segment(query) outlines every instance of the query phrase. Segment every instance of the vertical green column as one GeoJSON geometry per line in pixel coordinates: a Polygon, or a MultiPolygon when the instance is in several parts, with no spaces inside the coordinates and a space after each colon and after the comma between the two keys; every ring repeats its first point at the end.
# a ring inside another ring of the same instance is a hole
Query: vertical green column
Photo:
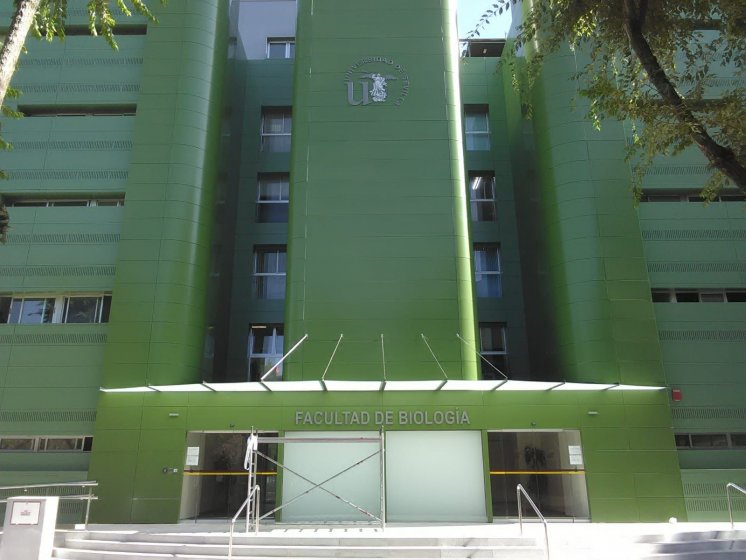
{"type": "Polygon", "coordinates": [[[432,379],[444,376],[423,339],[424,335],[449,378],[476,378],[475,352],[456,338],[457,333],[474,344],[474,306],[463,167],[454,6],[447,0],[382,0],[369,8],[345,1],[300,1],[293,112],[294,117],[286,320],[286,349],[307,333],[309,338],[287,364],[286,379],[319,379],[341,334],[345,336],[326,375],[332,379],[382,379],[384,366],[389,379],[432,379]]]}
{"type": "MultiPolygon", "coordinates": [[[[174,2],[158,10],[159,24],[149,26],[146,44],[118,260],[102,385],[107,388],[199,382],[203,336],[213,204],[227,35],[227,3],[218,0],[174,2]]],[[[100,500],[93,513],[101,521],[177,520],[181,475],[163,475],[162,468],[183,466],[184,427],[179,415],[185,395],[156,396],[107,394],[100,399],[90,475],[101,483],[100,500]]]]}

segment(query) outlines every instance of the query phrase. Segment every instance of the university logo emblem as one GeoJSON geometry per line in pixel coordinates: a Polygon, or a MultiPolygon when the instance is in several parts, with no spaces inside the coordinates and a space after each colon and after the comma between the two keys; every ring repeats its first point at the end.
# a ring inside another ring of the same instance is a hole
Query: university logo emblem
{"type": "Polygon", "coordinates": [[[410,85],[408,73],[402,65],[387,57],[366,57],[352,65],[345,74],[345,82],[347,90],[347,102],[353,106],[364,106],[374,104],[385,104],[389,103],[397,106],[401,105],[408,94],[410,85]]]}

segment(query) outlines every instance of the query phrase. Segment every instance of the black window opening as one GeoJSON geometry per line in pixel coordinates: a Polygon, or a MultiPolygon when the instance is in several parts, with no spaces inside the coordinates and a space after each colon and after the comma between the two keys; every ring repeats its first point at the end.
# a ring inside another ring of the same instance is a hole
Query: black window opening
{"type": "Polygon", "coordinates": [[[475,39],[475,40],[462,41],[462,52],[464,57],[487,57],[496,58],[501,56],[506,43],[504,39],[475,39]]]}
{"type": "Polygon", "coordinates": [[[22,113],[26,117],[69,117],[92,116],[135,116],[137,107],[136,104],[113,104],[79,105],[32,105],[18,105],[17,110],[22,113]]]}

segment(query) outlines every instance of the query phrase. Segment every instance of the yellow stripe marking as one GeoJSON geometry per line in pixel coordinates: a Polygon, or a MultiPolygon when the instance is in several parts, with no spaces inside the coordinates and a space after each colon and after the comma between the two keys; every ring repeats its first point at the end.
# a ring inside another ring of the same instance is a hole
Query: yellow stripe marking
{"type": "Polygon", "coordinates": [[[525,474],[548,475],[581,475],[585,473],[585,470],[571,471],[530,471],[522,470],[520,471],[490,471],[490,475],[516,475],[525,474]]]}
{"type": "MultiPolygon", "coordinates": [[[[184,476],[248,476],[248,472],[233,471],[229,472],[211,471],[184,471],[184,476]]],[[[257,472],[256,474],[259,476],[275,476],[278,474],[275,472],[257,472]]]]}

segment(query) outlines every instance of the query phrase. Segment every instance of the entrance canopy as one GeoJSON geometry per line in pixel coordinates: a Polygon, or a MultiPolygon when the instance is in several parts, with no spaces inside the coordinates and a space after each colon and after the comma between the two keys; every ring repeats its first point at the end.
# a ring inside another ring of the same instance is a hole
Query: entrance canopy
{"type": "Polygon", "coordinates": [[[666,388],[657,386],[534,381],[507,380],[435,380],[387,381],[344,381],[322,380],[300,381],[249,382],[187,384],[177,385],[153,385],[119,388],[101,388],[101,392],[114,393],[145,392],[322,392],[349,392],[442,391],[586,391],[658,391],[666,388]]]}

